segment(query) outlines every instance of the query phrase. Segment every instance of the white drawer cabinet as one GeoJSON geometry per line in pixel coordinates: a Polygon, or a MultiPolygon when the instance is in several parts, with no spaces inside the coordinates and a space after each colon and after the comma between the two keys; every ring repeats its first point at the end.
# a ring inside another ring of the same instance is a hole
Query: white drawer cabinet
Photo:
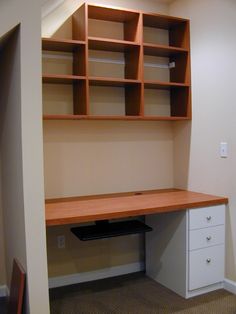
{"type": "Polygon", "coordinates": [[[146,235],[146,272],[148,276],[182,296],[187,298],[217,289],[222,287],[222,283],[224,279],[225,231],[225,205],[219,205],[215,206],[191,209],[181,212],[152,215],[146,216],[146,223],[152,227],[154,230],[146,235]]]}

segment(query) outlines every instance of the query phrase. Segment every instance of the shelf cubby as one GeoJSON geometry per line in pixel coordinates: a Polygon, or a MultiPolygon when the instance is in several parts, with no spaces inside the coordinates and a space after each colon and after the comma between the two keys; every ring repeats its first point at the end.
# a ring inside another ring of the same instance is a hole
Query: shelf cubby
{"type": "Polygon", "coordinates": [[[42,43],[43,55],[43,75],[53,75],[53,74],[57,75],[66,76],[66,75],[71,76],[86,76],[86,54],[85,43],[68,40],[61,40],[48,39],[44,38],[42,43]]]}
{"type": "MultiPolygon", "coordinates": [[[[49,119],[128,120],[182,120],[191,119],[191,91],[189,21],[185,19],[156,14],[89,4],[85,3],[65,22],[65,31],[62,26],[51,38],[42,38],[42,48],[44,53],[43,72],[43,83],[47,86],[59,86],[60,92],[64,90],[68,100],[68,108],[58,100],[58,106],[54,103],[51,110],[48,109],[52,98],[46,96],[45,114],[43,119],[49,119]]],[[[44,89],[47,93],[50,87],[44,89]]]]}
{"type": "Polygon", "coordinates": [[[157,44],[173,47],[189,49],[189,21],[185,19],[174,17],[167,16],[156,14],[143,14],[143,33],[144,43],[148,43],[157,44]],[[151,29],[149,33],[144,31],[147,29],[151,29]],[[151,30],[153,33],[152,35],[151,30]]]}
{"type": "Polygon", "coordinates": [[[140,14],[137,12],[119,9],[104,7],[93,5],[88,5],[88,36],[93,36],[97,37],[115,39],[136,42],[140,42],[141,31],[140,26],[140,14]]]}
{"type": "Polygon", "coordinates": [[[43,84],[43,111],[45,116],[62,115],[72,115],[73,113],[73,85],[71,84],[61,84],[59,90],[57,84],[51,84],[53,83],[48,84],[44,83],[46,84],[43,84]]]}
{"type": "Polygon", "coordinates": [[[90,100],[90,116],[111,116],[115,117],[138,116],[140,115],[141,99],[141,83],[139,83],[135,80],[123,79],[124,80],[118,79],[106,80],[103,78],[89,78],[90,100]]]}
{"type": "Polygon", "coordinates": [[[149,117],[162,117],[171,118],[175,117],[180,118],[189,117],[190,113],[188,110],[190,110],[190,88],[187,84],[165,83],[149,82],[145,82],[144,85],[144,116],[149,117]]]}
{"type": "Polygon", "coordinates": [[[183,52],[179,53],[172,54],[168,57],[169,56],[158,55],[156,52],[155,54],[151,51],[147,50],[146,52],[144,48],[144,80],[149,80],[166,81],[174,83],[189,83],[190,79],[188,73],[189,73],[188,68],[188,53],[183,52]]]}
{"type": "Polygon", "coordinates": [[[76,79],[72,79],[72,84],[69,79],[63,79],[59,78],[47,81],[48,77],[44,82],[43,87],[43,97],[44,109],[43,107],[44,116],[51,115],[49,116],[68,115],[87,115],[87,81],[84,79],[80,79],[79,80],[77,76],[76,79]],[[58,90],[58,87],[59,82],[61,86],[58,90]]]}
{"type": "Polygon", "coordinates": [[[89,76],[106,77],[114,78],[127,79],[131,79],[136,80],[141,78],[140,47],[132,46],[126,48],[124,52],[113,51],[109,50],[89,50],[88,53],[89,66],[88,71],[89,76]]]}

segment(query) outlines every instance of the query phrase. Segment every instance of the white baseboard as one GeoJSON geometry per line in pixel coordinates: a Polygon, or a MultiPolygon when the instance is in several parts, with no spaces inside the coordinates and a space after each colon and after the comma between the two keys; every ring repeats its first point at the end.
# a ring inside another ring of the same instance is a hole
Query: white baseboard
{"type": "Polygon", "coordinates": [[[9,295],[7,286],[6,285],[2,285],[1,287],[0,285],[0,297],[5,297],[9,295]]]}
{"type": "Polygon", "coordinates": [[[234,294],[236,294],[236,282],[225,278],[224,283],[224,289],[234,294]]]}
{"type": "Polygon", "coordinates": [[[73,274],[64,276],[57,277],[53,277],[49,278],[49,288],[54,288],[69,285],[96,280],[101,279],[132,273],[141,271],[145,270],[144,263],[142,262],[139,262],[135,263],[118,266],[116,266],[109,268],[101,269],[93,271],[73,274]]]}

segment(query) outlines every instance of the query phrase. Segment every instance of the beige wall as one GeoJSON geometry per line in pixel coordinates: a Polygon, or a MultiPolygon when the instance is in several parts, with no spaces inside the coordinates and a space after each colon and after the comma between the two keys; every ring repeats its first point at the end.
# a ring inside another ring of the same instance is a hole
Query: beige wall
{"type": "MultiPolygon", "coordinates": [[[[1,255],[0,264],[0,286],[5,286],[6,282],[6,273],[5,256],[5,238],[3,230],[3,209],[2,205],[1,180],[0,181],[0,257],[1,255]]],[[[1,166],[0,168],[0,179],[1,177],[1,166]]],[[[0,161],[0,166],[1,164],[1,159],[0,161]]]]}
{"type": "MultiPolygon", "coordinates": [[[[80,195],[85,195],[172,187],[173,183],[173,143],[172,124],[168,122],[84,121],[44,121],[44,154],[45,192],[47,198],[80,195]]],[[[137,236],[82,243],[71,234],[68,226],[47,228],[49,278],[57,276],[144,261],[144,244],[143,237],[137,236]],[[66,235],[66,249],[62,250],[56,247],[56,237],[62,234],[66,235]]],[[[79,2],[66,1],[65,4],[43,19],[42,32],[44,36],[58,35],[70,36],[70,20],[60,30],[60,34],[57,30],[75,9],[79,2]]],[[[161,5],[154,1],[114,1],[98,1],[100,3],[149,11],[167,13],[167,6],[161,5]]],[[[44,107],[50,110],[55,103],[58,108],[58,101],[63,101],[61,93],[63,88],[55,94],[60,95],[57,100],[52,87],[48,86],[44,88],[44,107]]],[[[105,92],[106,97],[110,97],[109,108],[113,102],[116,105],[123,102],[122,95],[117,91],[113,90],[110,96],[105,92]]],[[[101,106],[103,102],[102,94],[95,90],[93,96],[94,102],[99,101],[101,106]]],[[[118,71],[109,65],[109,72],[118,71]]],[[[44,67],[46,72],[49,68],[47,61],[44,67]]],[[[94,64],[90,71],[96,71],[94,64]]],[[[54,71],[55,65],[50,65],[54,71]]]]}
{"type": "MultiPolygon", "coordinates": [[[[173,149],[172,130],[169,123],[141,122],[118,122],[72,121],[64,122],[46,121],[44,125],[45,186],[47,197],[59,197],[77,195],[83,195],[162,188],[173,186],[173,172],[172,163],[173,149]]],[[[80,271],[88,271],[92,269],[104,268],[118,265],[132,263],[143,260],[143,237],[130,237],[83,243],[76,239],[69,231],[69,226],[64,227],[47,228],[49,271],[49,276],[57,276],[80,271]],[[56,249],[56,236],[62,234],[66,235],[66,250],[56,249]],[[91,263],[86,260],[85,256],[92,256],[91,263]],[[103,253],[101,259],[101,249],[103,253]]]]}
{"type": "Polygon", "coordinates": [[[21,129],[21,102],[20,98],[21,92],[19,81],[21,80],[20,75],[20,27],[17,27],[12,33],[7,40],[1,52],[1,58],[0,63],[1,71],[0,78],[2,83],[0,95],[1,113],[1,166],[1,187],[3,216],[3,220],[5,235],[6,259],[7,283],[9,288],[13,258],[16,257],[26,270],[27,266],[26,259],[25,229],[24,214],[23,186],[22,163],[21,137],[20,135],[21,129]]]}
{"type": "Polygon", "coordinates": [[[192,98],[193,119],[191,124],[179,123],[175,125],[174,134],[175,185],[192,190],[229,196],[229,206],[227,210],[226,239],[226,277],[236,281],[236,214],[235,210],[236,204],[235,188],[236,184],[236,169],[235,165],[236,145],[236,128],[235,119],[236,109],[234,101],[235,97],[235,74],[236,66],[233,62],[236,48],[235,32],[236,26],[236,2],[231,0],[207,0],[203,1],[185,0],[174,1],[170,8],[170,14],[191,18],[192,98]],[[219,157],[219,145],[223,140],[229,143],[229,156],[226,160],[219,157]]]}
{"type": "MultiPolygon", "coordinates": [[[[1,180],[3,184],[2,191],[3,224],[5,230],[6,264],[7,284],[9,284],[13,257],[17,257],[23,265],[27,273],[27,282],[26,293],[27,297],[26,312],[35,314],[40,313],[49,313],[48,290],[46,255],[45,223],[44,210],[42,157],[41,90],[41,56],[40,49],[41,45],[40,38],[40,3],[36,1],[27,1],[3,0],[0,4],[0,38],[16,25],[20,24],[20,32],[15,49],[10,50],[14,57],[14,61],[4,65],[1,69],[1,84],[4,88],[1,94],[1,110],[5,112],[1,116],[1,144],[2,176],[1,180]],[[7,67],[9,71],[2,73],[7,67]]],[[[0,251],[1,263],[5,253],[0,251]]]]}

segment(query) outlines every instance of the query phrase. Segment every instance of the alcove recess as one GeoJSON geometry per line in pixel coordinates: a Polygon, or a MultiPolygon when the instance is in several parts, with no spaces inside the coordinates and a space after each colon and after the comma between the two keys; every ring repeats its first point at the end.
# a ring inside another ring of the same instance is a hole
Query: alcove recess
{"type": "Polygon", "coordinates": [[[114,119],[121,120],[191,120],[190,50],[189,20],[156,14],[84,4],[73,15],[52,37],[42,39],[43,57],[43,81],[44,119],[114,119]]]}

